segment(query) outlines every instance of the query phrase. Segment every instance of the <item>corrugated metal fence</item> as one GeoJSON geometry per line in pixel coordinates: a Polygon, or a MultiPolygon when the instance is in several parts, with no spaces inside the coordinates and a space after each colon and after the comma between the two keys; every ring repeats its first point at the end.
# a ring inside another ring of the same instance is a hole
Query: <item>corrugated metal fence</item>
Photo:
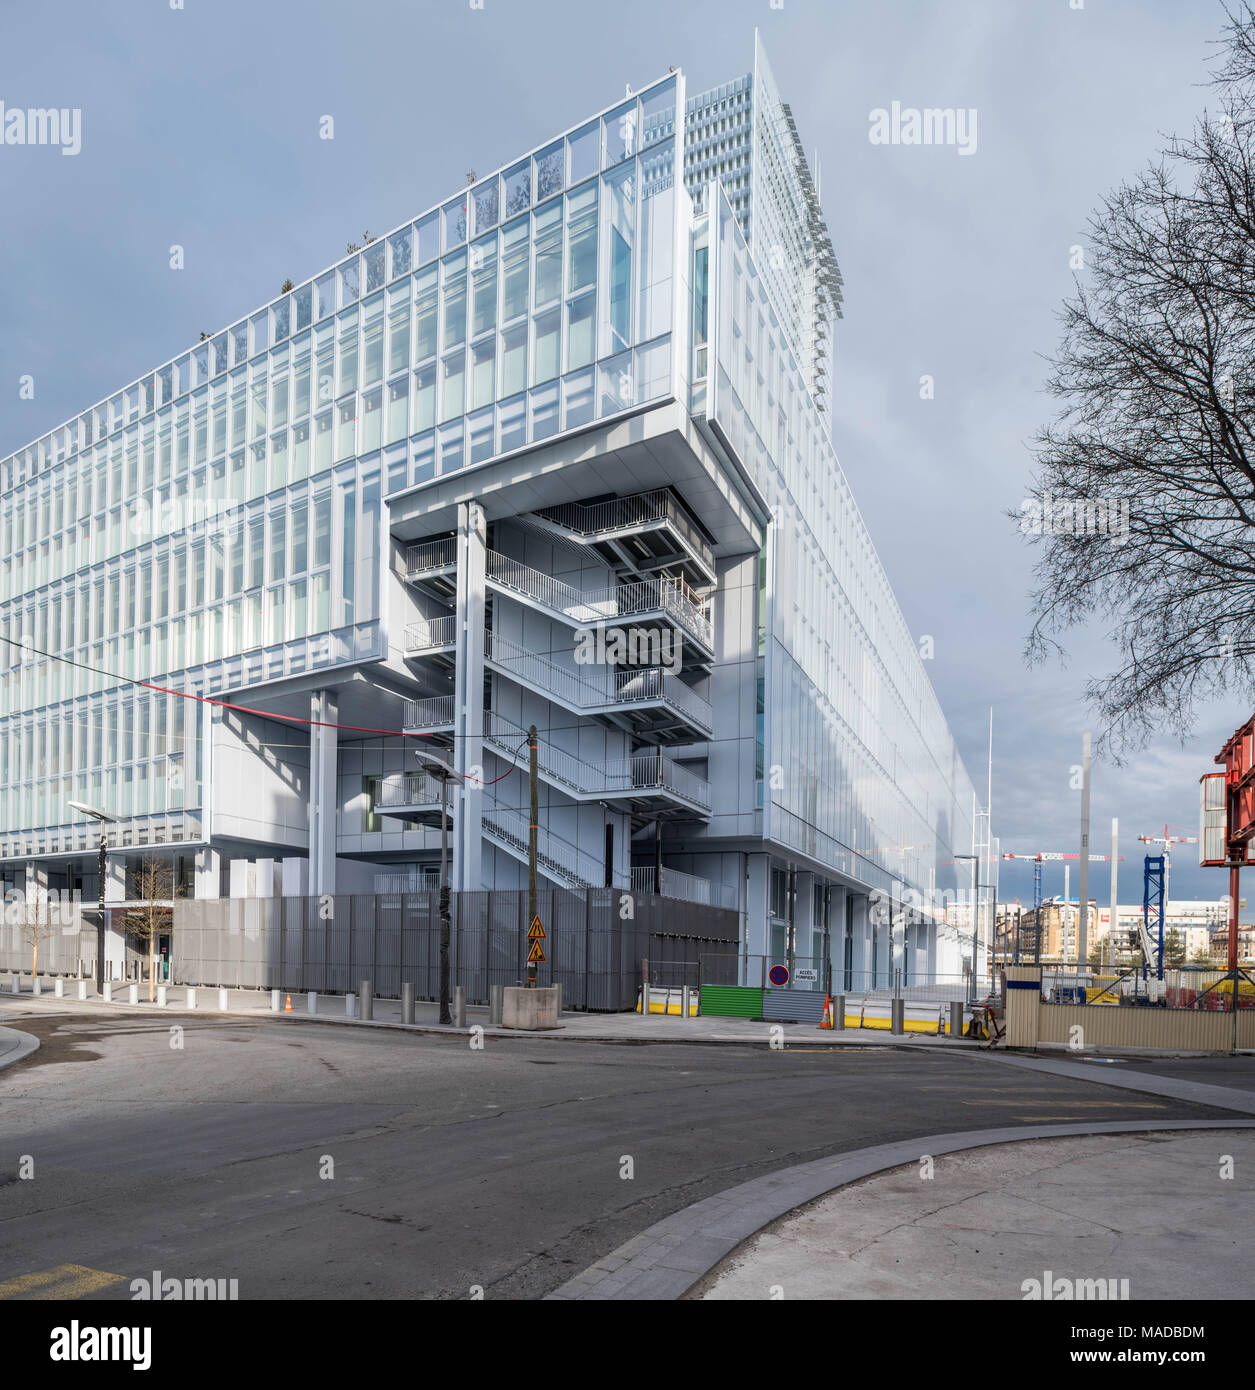
{"type": "MultiPolygon", "coordinates": [[[[378,997],[399,996],[402,982],[413,982],[418,998],[439,997],[439,892],[409,894],[343,895],[314,898],[179,900],[174,909],[172,979],[183,984],[345,993],[369,978],[378,997]]],[[[716,949],[736,951],[739,920],[735,912],[652,895],[628,894],[616,889],[594,888],[579,892],[551,888],[537,894],[547,960],[538,967],[540,984],[562,983],[564,1008],[612,1011],[634,1008],[645,960],[652,977],[695,974],[700,953],[716,949]]],[[[452,985],[465,985],[468,1002],[487,1003],[490,986],[511,986],[525,979],[528,894],[512,890],[452,894],[451,904],[450,965],[452,985]]]]}

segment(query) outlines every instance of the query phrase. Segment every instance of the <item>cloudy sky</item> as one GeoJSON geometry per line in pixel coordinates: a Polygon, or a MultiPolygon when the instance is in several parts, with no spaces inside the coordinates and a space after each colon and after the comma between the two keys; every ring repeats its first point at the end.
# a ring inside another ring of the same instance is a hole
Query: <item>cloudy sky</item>
{"type": "MultiPolygon", "coordinates": [[[[162,361],[343,254],[345,242],[385,231],[463,186],[468,169],[493,169],[675,64],[696,92],[748,70],[756,24],[805,143],[821,162],[823,203],[846,283],[845,318],[838,331],[834,430],[838,449],[913,632],[934,639],[930,672],[975,781],[984,786],[988,708],[994,707],[994,823],[1005,850],[1076,850],[1080,799],[1069,783],[1089,717],[1080,693],[1087,675],[1108,668],[1103,613],[1072,639],[1069,664],[1028,671],[1021,660],[1032,556],[1005,513],[1026,495],[1030,437],[1051,411],[1040,387],[1089,211],[1205,105],[1206,62],[1224,17],[1212,0],[776,0],[635,0],[630,6],[550,0],[305,0],[76,0],[45,7],[1,0],[0,97],[9,106],[82,107],[83,148],[73,159],[43,149],[0,147],[0,452],[19,446],[162,361]],[[894,103],[976,109],[976,151],[871,143],[869,114],[894,103]],[[318,140],[319,117],[335,115],[335,141],[318,140]],[[34,375],[35,399],[19,401],[16,381],[34,375]],[[185,270],[168,268],[173,243],[185,247],[185,270]],[[934,399],[920,400],[920,376],[934,377],[934,399]]],[[[1094,849],[1106,852],[1111,816],[1122,823],[1123,901],[1140,901],[1140,833],[1196,833],[1197,781],[1223,740],[1250,712],[1236,702],[1207,710],[1186,747],[1160,736],[1128,767],[1094,766],[1094,849]]],[[[1228,887],[1223,870],[1198,871],[1194,846],[1184,846],[1174,863],[1174,896],[1220,896],[1228,887]]],[[[1031,867],[1006,865],[1002,896],[1031,898],[1031,867]]],[[[1095,865],[1090,892],[1105,901],[1108,869],[1095,865]]],[[[1052,869],[1046,892],[1062,891],[1062,870],[1052,869]]]]}

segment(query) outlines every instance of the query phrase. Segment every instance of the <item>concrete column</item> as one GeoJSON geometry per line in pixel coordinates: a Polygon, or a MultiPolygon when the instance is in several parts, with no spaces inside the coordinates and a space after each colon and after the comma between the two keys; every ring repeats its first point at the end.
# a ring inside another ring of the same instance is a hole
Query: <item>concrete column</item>
{"type": "Polygon", "coordinates": [[[310,762],[309,798],[309,888],[312,895],[319,896],[336,893],[337,730],[330,726],[338,719],[338,704],[332,692],[324,690],[312,693],[311,705],[310,762]]]}
{"type": "Polygon", "coordinates": [[[869,914],[869,896],[865,893],[849,890],[853,905],[852,916],[854,989],[860,992],[869,986],[872,954],[871,949],[869,914]]]}
{"type": "Polygon", "coordinates": [[[195,858],[194,894],[197,899],[218,899],[220,895],[221,856],[217,850],[206,847],[197,851],[195,858]]]}
{"type": "Polygon", "coordinates": [[[796,956],[801,961],[806,962],[819,970],[821,985],[823,980],[823,970],[822,961],[810,960],[814,953],[813,944],[816,923],[814,907],[814,885],[816,877],[814,873],[798,870],[794,877],[795,900],[794,905],[794,927],[796,956]]]}
{"type": "MultiPolygon", "coordinates": [[[[459,503],[457,545],[457,642],[455,688],[455,724],[454,765],[463,772],[483,765],[483,663],[485,623],[486,519],[482,508],[477,502],[459,503]]],[[[463,783],[457,797],[452,839],[453,857],[452,887],[456,891],[478,891],[482,885],[482,786],[469,780],[463,783]]]]}
{"type": "MultiPolygon", "coordinates": [[[[752,853],[747,855],[746,900],[746,952],[749,957],[769,955],[770,945],[768,918],[770,870],[770,857],[765,853],[752,853]]],[[[760,983],[759,962],[751,959],[749,966],[749,977],[743,983],[753,986],[760,983]]]]}
{"type": "Polygon", "coordinates": [[[843,885],[834,885],[831,890],[831,922],[830,947],[832,968],[833,990],[845,992],[844,972],[847,907],[848,890],[843,885]]]}

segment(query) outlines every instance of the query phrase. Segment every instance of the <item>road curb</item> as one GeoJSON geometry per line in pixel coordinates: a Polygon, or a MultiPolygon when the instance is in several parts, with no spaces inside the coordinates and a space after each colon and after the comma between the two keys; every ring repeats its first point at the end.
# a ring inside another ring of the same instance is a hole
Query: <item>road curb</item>
{"type": "MultiPolygon", "coordinates": [[[[178,1005],[132,1004],[122,1001],[62,999],[40,995],[52,1005],[74,1005],[66,1009],[51,1008],[50,1012],[99,1011],[123,1016],[238,1019],[266,1022],[282,1021],[370,1029],[384,1029],[431,1036],[470,1038],[477,1027],[482,1029],[484,1037],[502,1040],[567,1041],[623,1046],[638,1046],[761,1047],[770,1045],[769,1037],[740,1037],[630,1036],[610,1033],[592,1034],[561,1024],[557,1029],[532,1032],[473,1024],[464,1029],[427,1023],[413,1025],[391,1020],[366,1020],[328,1014],[258,1010],[187,1009],[178,1005]]],[[[907,1034],[899,1040],[881,1030],[841,1030],[848,1034],[864,1031],[885,1036],[885,1042],[872,1037],[840,1043],[816,1029],[817,1036],[785,1036],[783,1050],[803,1044],[831,1049],[835,1054],[843,1050],[903,1050],[947,1054],[988,1051],[979,1040],[948,1039],[940,1043],[911,1042],[907,1034]]],[[[15,1003],[24,997],[0,995],[0,1009],[10,997],[15,1003]]],[[[23,1017],[39,1017],[43,1009],[23,1012],[23,1017]]],[[[765,1030],[775,1025],[769,1019],[761,1024],[765,1030]]]]}
{"type": "Polygon", "coordinates": [[[40,1039],[20,1030],[0,1026],[0,1070],[15,1064],[40,1048],[40,1039]]]}
{"type": "Polygon", "coordinates": [[[768,1174],[709,1197],[657,1222],[545,1297],[549,1300],[652,1300],[673,1301],[681,1298],[751,1236],[790,1212],[853,1182],[908,1164],[917,1164],[923,1155],[938,1156],[1026,1140],[1164,1131],[1255,1129],[1255,1120],[1223,1120],[1099,1122],[994,1129],[928,1136],[838,1154],[768,1174]]]}

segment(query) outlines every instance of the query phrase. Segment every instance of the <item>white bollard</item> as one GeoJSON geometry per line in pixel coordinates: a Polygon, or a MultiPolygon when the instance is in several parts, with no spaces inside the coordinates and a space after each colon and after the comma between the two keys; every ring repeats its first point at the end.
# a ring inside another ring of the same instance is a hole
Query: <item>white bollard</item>
{"type": "Polygon", "coordinates": [[[38,996],[42,993],[40,978],[35,974],[32,981],[32,994],[38,996]]]}
{"type": "Polygon", "coordinates": [[[318,1008],[318,993],[313,991],[307,991],[307,1012],[311,1014],[317,1014],[318,1008]]]}
{"type": "Polygon", "coordinates": [[[280,1012],[282,1007],[281,1000],[281,991],[274,988],[271,992],[271,1008],[272,1012],[280,1012]]]}
{"type": "Polygon", "coordinates": [[[87,980],[78,980],[78,999],[81,1001],[85,1001],[87,997],[87,980]]]}
{"type": "Polygon", "coordinates": [[[186,994],[186,1008],[189,1010],[195,1010],[197,1006],[197,991],[195,987],[188,987],[186,994]]]}
{"type": "Polygon", "coordinates": [[[102,997],[104,1002],[112,1002],[112,982],[107,980],[103,983],[102,990],[102,997]]]}
{"type": "Polygon", "coordinates": [[[54,995],[58,998],[64,998],[64,987],[65,983],[63,978],[58,977],[55,981],[54,986],[54,995]]]}
{"type": "Polygon", "coordinates": [[[351,993],[347,993],[345,999],[346,1017],[353,1020],[356,1016],[356,996],[351,993]]]}
{"type": "Polygon", "coordinates": [[[133,1005],[138,1004],[138,985],[133,983],[129,985],[128,994],[129,1003],[133,1005]]]}
{"type": "Polygon", "coordinates": [[[224,988],[220,988],[218,992],[218,1006],[219,1010],[224,1012],[229,1010],[228,990],[224,988]]]}
{"type": "Polygon", "coordinates": [[[10,986],[10,992],[15,995],[20,993],[20,976],[15,974],[11,977],[10,986]]]}
{"type": "Polygon", "coordinates": [[[159,985],[156,992],[157,996],[156,1002],[158,1007],[165,1007],[167,1002],[167,987],[164,985],[159,985]]]}

